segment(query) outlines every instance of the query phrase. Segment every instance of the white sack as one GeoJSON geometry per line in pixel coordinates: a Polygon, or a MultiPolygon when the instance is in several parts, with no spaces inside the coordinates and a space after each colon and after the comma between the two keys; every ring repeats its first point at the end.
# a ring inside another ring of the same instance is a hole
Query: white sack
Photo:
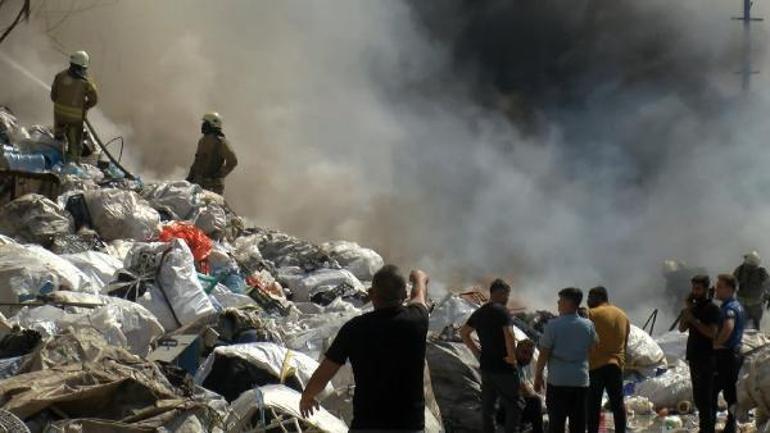
{"type": "Polygon", "coordinates": [[[626,354],[626,362],[625,369],[640,372],[646,375],[654,374],[655,370],[659,368],[665,368],[667,365],[665,354],[661,348],[649,334],[637,326],[631,325],[629,339],[626,354]]]}
{"type": "Polygon", "coordinates": [[[321,244],[321,249],[331,256],[334,259],[345,269],[349,271],[362,281],[371,281],[373,276],[378,270],[384,266],[384,260],[378,253],[371,249],[365,248],[354,242],[344,241],[333,241],[321,244]]]}
{"type": "Polygon", "coordinates": [[[161,254],[168,249],[160,267],[155,285],[137,301],[147,308],[157,316],[168,332],[193,322],[216,313],[213,305],[203,289],[197,275],[192,254],[186,243],[180,239],[175,239],[168,243],[136,244],[126,259],[126,268],[131,269],[132,259],[143,252],[149,252],[153,254],[161,254]],[[173,311],[173,316],[170,312],[169,308],[173,311]]]}
{"type": "Polygon", "coordinates": [[[665,408],[674,408],[682,401],[693,401],[691,380],[689,366],[683,362],[680,362],[660,376],[649,379],[636,385],[635,390],[635,395],[645,397],[654,404],[656,409],[665,408]]]}
{"type": "Polygon", "coordinates": [[[60,256],[74,265],[92,280],[95,286],[103,290],[112,279],[115,272],[123,268],[123,262],[111,255],[95,251],[88,251],[83,253],[69,254],[60,256]]]}
{"type": "Polygon", "coordinates": [[[68,261],[37,245],[22,245],[14,243],[0,245],[0,302],[17,302],[20,295],[37,295],[44,286],[49,285],[55,290],[69,290],[96,293],[96,289],[92,286],[90,278],[68,261]]]}
{"type": "Polygon", "coordinates": [[[306,273],[295,267],[279,269],[279,277],[288,284],[288,287],[294,295],[293,301],[300,302],[308,302],[313,295],[319,292],[336,287],[343,283],[347,283],[356,290],[363,292],[365,291],[363,284],[349,271],[342,269],[318,269],[314,271],[306,273]]]}
{"type": "Polygon", "coordinates": [[[93,191],[86,191],[84,195],[94,228],[104,240],[109,241],[120,239],[132,239],[140,241],[146,241],[157,238],[159,231],[160,217],[159,213],[137,194],[131,191],[115,189],[101,189],[93,191]]]}
{"type": "Polygon", "coordinates": [[[142,197],[147,200],[154,209],[159,210],[167,210],[172,212],[174,217],[178,219],[186,220],[192,217],[197,208],[201,205],[200,196],[202,190],[200,186],[183,180],[178,181],[154,183],[146,185],[142,192],[142,197]]]}

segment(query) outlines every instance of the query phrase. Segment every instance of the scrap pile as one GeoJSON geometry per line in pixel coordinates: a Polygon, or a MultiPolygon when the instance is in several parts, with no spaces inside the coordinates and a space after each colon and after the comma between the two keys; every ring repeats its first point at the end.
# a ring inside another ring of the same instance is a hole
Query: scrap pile
{"type": "MultiPolygon", "coordinates": [[[[127,178],[110,164],[64,164],[49,129],[40,127],[22,128],[9,110],[0,108],[0,252],[0,408],[4,417],[22,421],[31,432],[113,432],[186,431],[261,432],[296,431],[345,432],[350,421],[353,383],[349,367],[324,391],[323,410],[306,419],[298,412],[299,395],[334,335],[345,321],[369,308],[366,287],[383,260],[376,252],[344,240],[317,245],[277,231],[250,227],[229,208],[223,198],[186,181],[149,183],[127,178]],[[52,181],[38,180],[39,175],[51,176],[52,181]]],[[[433,402],[428,432],[441,432],[440,416],[433,402]]]]}

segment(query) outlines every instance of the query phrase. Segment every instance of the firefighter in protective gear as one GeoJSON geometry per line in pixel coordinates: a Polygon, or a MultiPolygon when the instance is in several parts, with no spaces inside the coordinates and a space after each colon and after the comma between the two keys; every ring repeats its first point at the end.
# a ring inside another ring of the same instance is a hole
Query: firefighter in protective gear
{"type": "Polygon", "coordinates": [[[668,303],[669,314],[676,315],[679,313],[680,300],[686,298],[690,291],[690,281],[694,275],[707,274],[705,269],[698,267],[690,267],[681,261],[674,259],[664,260],[662,267],[662,273],[665,280],[665,294],[666,298],[673,301],[668,303]]]}
{"type": "Polygon", "coordinates": [[[756,329],[760,329],[764,308],[764,303],[768,301],[768,295],[767,291],[770,278],[766,269],[760,265],[761,259],[759,255],[755,250],[743,256],[745,262],[736,268],[733,274],[738,283],[738,291],[736,295],[737,299],[744,308],[747,320],[751,320],[756,329]]]}
{"type": "Polygon", "coordinates": [[[203,115],[201,130],[203,137],[199,140],[196,155],[187,178],[189,182],[195,183],[207,190],[223,195],[224,189],[224,178],[231,173],[238,163],[237,159],[222,131],[222,117],[217,113],[213,112],[203,115]]]}
{"type": "Polygon", "coordinates": [[[99,100],[96,88],[88,76],[87,71],[89,64],[89,55],[84,51],[77,51],[70,56],[70,68],[57,74],[51,87],[51,99],[54,103],[54,132],[58,139],[66,139],[67,143],[66,161],[79,162],[83,154],[83,129],[87,111],[95,106],[99,100]]]}

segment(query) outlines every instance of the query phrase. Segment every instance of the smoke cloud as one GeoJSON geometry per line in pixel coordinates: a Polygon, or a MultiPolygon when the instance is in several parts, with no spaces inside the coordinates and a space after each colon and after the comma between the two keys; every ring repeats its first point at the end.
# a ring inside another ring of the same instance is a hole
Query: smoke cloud
{"type": "MultiPolygon", "coordinates": [[[[768,71],[754,77],[749,95],[741,94],[740,79],[742,26],[729,18],[740,13],[740,5],[715,0],[670,1],[192,1],[41,2],[30,25],[18,28],[0,49],[36,75],[48,79],[67,64],[63,52],[83,48],[92,53],[92,73],[101,91],[100,107],[114,128],[126,137],[130,164],[146,178],[183,178],[194,154],[202,112],[218,110],[224,117],[226,131],[242,163],[228,179],[225,196],[238,212],[261,224],[320,240],[351,238],[379,250],[388,260],[424,267],[453,287],[501,274],[513,280],[531,306],[552,306],[556,288],[605,284],[615,300],[642,321],[651,310],[673,300],[660,300],[663,284],[659,264],[668,257],[707,267],[713,273],[731,271],[744,252],[755,248],[770,257],[770,207],[765,196],[770,184],[766,146],[769,66],[764,65],[763,42],[768,39],[760,24],[754,30],[754,68],[768,71]]],[[[12,106],[24,123],[49,123],[51,109],[45,91],[0,62],[0,104],[12,106]]],[[[760,2],[754,13],[762,15],[765,6],[760,2]]]]}

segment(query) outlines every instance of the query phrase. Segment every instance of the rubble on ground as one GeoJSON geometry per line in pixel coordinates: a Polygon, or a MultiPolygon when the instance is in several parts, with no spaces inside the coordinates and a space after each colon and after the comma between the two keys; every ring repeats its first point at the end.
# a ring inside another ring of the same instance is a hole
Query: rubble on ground
{"type": "MultiPolygon", "coordinates": [[[[249,226],[229,208],[223,198],[186,181],[144,183],[128,177],[112,164],[63,164],[58,144],[47,127],[21,127],[11,112],[0,107],[0,167],[21,172],[23,188],[12,179],[0,181],[0,411],[0,419],[21,420],[31,432],[196,432],[295,431],[346,432],[352,416],[353,375],[349,365],[344,366],[321,396],[322,410],[306,419],[297,411],[300,393],[342,324],[371,308],[367,292],[373,273],[385,263],[379,253],[351,241],[331,241],[318,245],[276,230],[249,226]],[[23,173],[46,174],[51,178],[25,178],[23,173]]],[[[434,303],[430,321],[425,380],[427,433],[480,431],[480,378],[477,361],[460,340],[458,330],[487,297],[473,290],[458,294],[449,293],[434,303]]],[[[656,411],[674,411],[691,397],[682,333],[669,333],[654,339],[634,326],[629,343],[626,385],[630,424],[643,430],[656,423],[676,423],[675,419],[657,417],[656,411]]],[[[757,420],[766,429],[763,413],[770,413],[764,381],[768,339],[760,333],[749,336],[749,357],[741,379],[741,404],[757,411],[757,420]]],[[[514,330],[517,338],[538,341],[552,312],[516,312],[514,330]]]]}

